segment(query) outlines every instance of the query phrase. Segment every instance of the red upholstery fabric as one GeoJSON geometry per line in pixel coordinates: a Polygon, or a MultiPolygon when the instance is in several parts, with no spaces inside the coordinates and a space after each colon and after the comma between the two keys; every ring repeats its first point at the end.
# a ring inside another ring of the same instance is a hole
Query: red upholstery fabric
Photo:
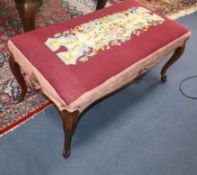
{"type": "Polygon", "coordinates": [[[164,17],[165,21],[163,24],[156,26],[150,28],[139,36],[133,36],[131,40],[125,42],[120,46],[113,46],[108,50],[100,51],[86,62],[78,62],[77,65],[67,65],[58,58],[55,52],[50,51],[48,47],[44,44],[48,38],[53,37],[55,33],[60,33],[82,23],[85,23],[93,19],[100,18],[106,15],[121,11],[130,7],[137,7],[142,5],[135,1],[128,0],[124,2],[95,12],[90,14],[45,28],[22,34],[11,38],[11,40],[14,44],[24,55],[42,74],[53,87],[60,96],[68,105],[74,101],[86,92],[96,87],[123,70],[154,52],[165,45],[189,32],[186,28],[164,17]]]}

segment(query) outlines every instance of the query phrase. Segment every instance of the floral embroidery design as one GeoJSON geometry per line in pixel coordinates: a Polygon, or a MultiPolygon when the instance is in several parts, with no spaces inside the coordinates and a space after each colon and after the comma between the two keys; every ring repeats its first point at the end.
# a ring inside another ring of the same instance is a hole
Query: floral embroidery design
{"type": "Polygon", "coordinates": [[[66,51],[57,52],[57,55],[66,65],[75,64],[79,61],[86,62],[89,58],[89,57],[93,56],[102,50],[108,49],[112,46],[117,46],[131,39],[133,34],[139,36],[142,32],[146,31],[152,26],[156,26],[162,24],[164,21],[164,19],[148,10],[142,7],[137,7],[133,8],[130,8],[126,10],[116,13],[94,20],[88,22],[75,27],[71,29],[67,30],[61,34],[62,33],[57,33],[54,38],[50,38],[44,43],[54,52],[58,51],[61,46],[65,47],[66,51]]]}

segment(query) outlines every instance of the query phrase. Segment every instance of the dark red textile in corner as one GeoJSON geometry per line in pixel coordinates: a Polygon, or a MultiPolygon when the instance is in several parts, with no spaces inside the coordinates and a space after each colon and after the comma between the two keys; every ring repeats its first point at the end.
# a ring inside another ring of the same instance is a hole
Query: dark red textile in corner
{"type": "Polygon", "coordinates": [[[44,44],[48,38],[52,38],[54,34],[63,32],[80,24],[85,23],[93,19],[100,18],[107,15],[133,7],[142,6],[142,5],[135,1],[127,0],[126,1],[81,17],[67,21],[45,28],[22,34],[11,38],[11,40],[14,44],[24,55],[42,74],[58,93],[59,95],[68,105],[74,101],[84,93],[96,87],[133,64],[147,56],[176,39],[187,33],[188,29],[164,17],[165,21],[162,25],[151,27],[139,36],[133,36],[131,40],[127,41],[120,46],[114,46],[107,50],[101,51],[86,62],[78,62],[77,65],[66,65],[60,58],[56,56],[56,52],[53,52],[44,44]]]}

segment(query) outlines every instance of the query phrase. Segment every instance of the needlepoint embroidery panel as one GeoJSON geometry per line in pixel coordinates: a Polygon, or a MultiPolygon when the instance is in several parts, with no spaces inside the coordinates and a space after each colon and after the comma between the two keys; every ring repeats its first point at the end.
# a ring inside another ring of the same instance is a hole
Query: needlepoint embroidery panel
{"type": "Polygon", "coordinates": [[[146,8],[140,7],[134,7],[123,11],[108,15],[104,17],[87,22],[65,31],[66,32],[55,34],[53,38],[48,38],[45,44],[51,51],[56,52],[57,56],[67,65],[71,64],[76,65],[78,61],[85,62],[91,57],[95,55],[100,51],[108,49],[113,46],[118,46],[126,41],[131,40],[133,35],[140,36],[141,33],[147,31],[151,26],[155,26],[160,25],[164,23],[164,19],[156,14],[154,14],[146,8]],[[67,50],[58,52],[58,50],[63,46],[67,50]]]}

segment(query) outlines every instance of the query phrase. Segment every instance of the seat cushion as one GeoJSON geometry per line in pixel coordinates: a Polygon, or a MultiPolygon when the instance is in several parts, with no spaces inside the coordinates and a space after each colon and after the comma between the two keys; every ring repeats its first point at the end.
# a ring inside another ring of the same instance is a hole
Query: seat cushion
{"type": "MultiPolygon", "coordinates": [[[[43,83],[39,82],[44,86],[45,81],[45,89],[49,88],[52,92],[48,92],[49,96],[54,100],[61,99],[61,105],[68,107],[73,105],[72,111],[80,106],[82,102],[86,98],[92,96],[89,102],[95,100],[94,96],[105,89],[99,88],[108,81],[118,81],[117,76],[127,69],[148,58],[148,61],[154,58],[154,62],[158,62],[154,55],[158,56],[166,48],[172,48],[176,46],[178,41],[183,43],[190,35],[190,31],[186,28],[173,21],[150,10],[145,7],[139,2],[131,0],[126,1],[86,15],[45,28],[22,34],[11,38],[9,42],[9,46],[16,59],[20,60],[20,65],[24,60],[25,64],[21,67],[28,67],[26,63],[30,64],[27,71],[33,67],[34,71],[37,71],[42,78],[43,83]],[[56,94],[58,98],[54,97],[56,94]]],[[[107,91],[113,90],[112,85],[107,91]]]]}

